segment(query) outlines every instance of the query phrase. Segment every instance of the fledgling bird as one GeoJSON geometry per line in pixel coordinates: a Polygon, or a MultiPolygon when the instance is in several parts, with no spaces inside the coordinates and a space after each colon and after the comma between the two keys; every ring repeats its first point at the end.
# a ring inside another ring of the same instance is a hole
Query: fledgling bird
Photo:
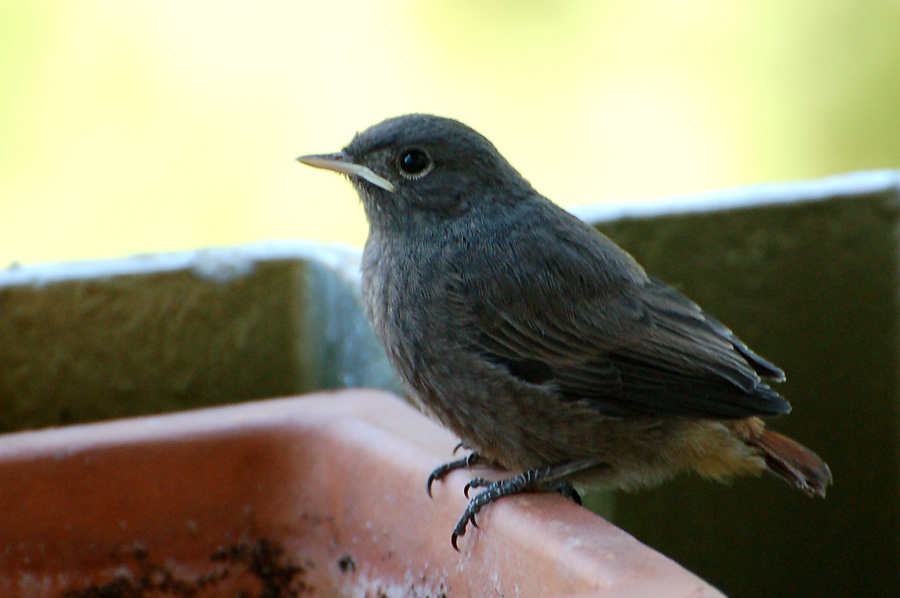
{"type": "Polygon", "coordinates": [[[299,162],[347,174],[360,196],[370,226],[362,263],[364,299],[368,315],[391,363],[416,404],[458,435],[471,454],[436,468],[426,487],[454,470],[487,463],[520,474],[500,481],[474,478],[467,487],[484,487],[470,502],[451,535],[453,547],[482,507],[499,498],[524,491],[560,491],[577,500],[576,487],[626,488],[653,485],[686,470],[717,480],[769,471],[811,495],[823,496],[832,479],[828,466],[808,448],[767,428],[761,418],[789,413],[790,405],[763,380],[783,381],[784,374],[682,294],[647,275],[639,264],[611,240],[538,193],[499,153],[487,139],[458,121],[420,113],[388,119],[356,135],[340,153],[298,157],[299,162]]]}

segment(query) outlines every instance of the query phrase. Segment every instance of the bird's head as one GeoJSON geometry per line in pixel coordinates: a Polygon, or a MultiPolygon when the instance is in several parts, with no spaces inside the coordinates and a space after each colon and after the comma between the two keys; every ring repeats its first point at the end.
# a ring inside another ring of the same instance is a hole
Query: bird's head
{"type": "Polygon", "coordinates": [[[357,190],[363,203],[371,226],[426,225],[430,223],[442,223],[466,213],[480,204],[494,204],[495,208],[528,195],[533,189],[484,136],[456,120],[423,114],[411,114],[388,119],[360,133],[339,153],[302,156],[296,160],[310,166],[332,170],[348,176],[357,190]]]}

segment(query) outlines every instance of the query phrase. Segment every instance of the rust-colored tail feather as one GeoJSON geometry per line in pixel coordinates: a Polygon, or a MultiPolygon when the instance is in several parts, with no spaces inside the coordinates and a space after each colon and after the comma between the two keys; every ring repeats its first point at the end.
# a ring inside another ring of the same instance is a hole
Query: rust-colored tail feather
{"type": "Polygon", "coordinates": [[[816,454],[792,439],[767,429],[763,429],[761,433],[746,440],[749,444],[762,450],[767,466],[771,472],[810,495],[824,497],[828,486],[832,483],[832,475],[826,463],[816,454]]]}

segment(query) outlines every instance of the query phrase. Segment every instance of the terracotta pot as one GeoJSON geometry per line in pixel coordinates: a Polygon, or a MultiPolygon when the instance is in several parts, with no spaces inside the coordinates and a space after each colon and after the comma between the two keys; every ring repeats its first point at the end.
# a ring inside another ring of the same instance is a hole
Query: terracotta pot
{"type": "Polygon", "coordinates": [[[462,490],[468,475],[459,471],[434,487],[435,500],[428,499],[423,486],[429,470],[450,457],[455,439],[393,396],[375,391],[344,391],[293,399],[273,400],[192,412],[14,434],[0,438],[0,596],[128,597],[149,596],[418,596],[721,596],[714,588],[595,515],[555,495],[527,495],[501,501],[482,512],[478,527],[460,539],[461,554],[450,548],[449,532],[466,503],[462,490]]]}

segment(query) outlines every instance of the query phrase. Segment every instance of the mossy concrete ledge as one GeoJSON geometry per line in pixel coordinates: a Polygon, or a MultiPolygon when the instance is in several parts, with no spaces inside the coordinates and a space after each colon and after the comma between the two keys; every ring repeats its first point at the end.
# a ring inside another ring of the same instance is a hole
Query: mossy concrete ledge
{"type": "Polygon", "coordinates": [[[359,252],[345,247],[301,242],[271,242],[238,247],[133,257],[125,259],[11,268],[0,274],[0,431],[68,424],[310,392],[318,389],[367,386],[393,390],[400,389],[363,314],[359,286],[359,252]]]}

